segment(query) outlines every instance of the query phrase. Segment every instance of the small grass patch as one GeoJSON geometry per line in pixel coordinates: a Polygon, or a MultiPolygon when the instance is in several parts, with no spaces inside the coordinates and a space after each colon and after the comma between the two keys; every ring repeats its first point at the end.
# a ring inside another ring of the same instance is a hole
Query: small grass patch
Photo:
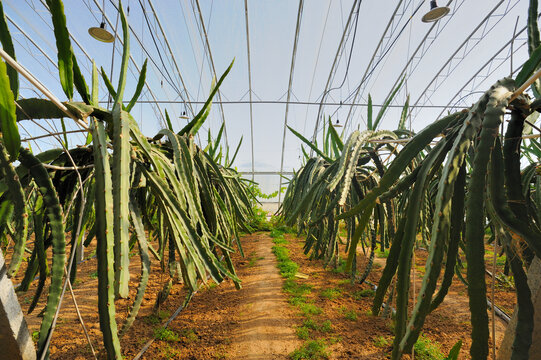
{"type": "Polygon", "coordinates": [[[286,239],[282,237],[278,237],[278,238],[273,239],[273,243],[277,245],[284,245],[289,243],[286,239]]]}
{"type": "Polygon", "coordinates": [[[354,299],[359,300],[362,298],[372,297],[375,295],[375,291],[371,289],[362,289],[364,290],[359,290],[353,293],[353,295],[354,299]]]}
{"type": "Polygon", "coordinates": [[[318,315],[322,313],[322,309],[314,304],[304,302],[306,303],[302,303],[298,304],[298,306],[302,314],[306,316],[311,315],[318,315]]]}
{"type": "Polygon", "coordinates": [[[303,323],[303,327],[308,328],[306,329],[317,330],[318,328],[318,327],[315,321],[311,318],[306,318],[303,323]]]}
{"type": "Polygon", "coordinates": [[[158,340],[166,341],[171,342],[176,342],[180,341],[180,338],[178,334],[171,330],[163,327],[160,327],[154,330],[154,337],[158,340]]]}
{"type": "Polygon", "coordinates": [[[191,343],[196,342],[199,340],[199,336],[197,335],[193,329],[184,329],[181,333],[181,334],[183,338],[187,343],[191,343]]]}
{"type": "Polygon", "coordinates": [[[282,246],[274,246],[273,245],[272,250],[276,257],[278,261],[279,262],[283,262],[289,260],[289,250],[286,248],[282,246]]]}
{"type": "Polygon", "coordinates": [[[334,273],[345,273],[346,263],[347,262],[343,259],[339,259],[338,264],[336,267],[331,270],[334,273]]]}
{"type": "Polygon", "coordinates": [[[309,317],[304,320],[304,321],[301,327],[297,328],[297,333],[298,337],[304,340],[308,339],[311,331],[318,331],[324,333],[328,333],[332,331],[332,324],[330,320],[325,321],[319,325],[313,318],[309,317]],[[306,338],[300,337],[306,335],[306,338]]]}
{"type": "Polygon", "coordinates": [[[159,311],[157,312],[149,315],[144,318],[144,320],[147,324],[152,325],[156,325],[161,323],[162,321],[170,316],[170,313],[166,311],[159,311]]]}
{"type": "Polygon", "coordinates": [[[306,298],[303,296],[292,296],[290,297],[289,297],[288,301],[291,305],[296,306],[300,306],[298,305],[302,304],[306,303],[306,298]]]}
{"type": "Polygon", "coordinates": [[[175,359],[179,358],[182,354],[182,352],[172,347],[168,344],[165,344],[165,346],[162,346],[162,353],[165,359],[175,359]]]}
{"type": "Polygon", "coordinates": [[[97,279],[98,277],[98,271],[93,271],[95,272],[90,273],[89,277],[92,279],[97,279]]]}
{"type": "Polygon", "coordinates": [[[278,238],[282,237],[283,238],[284,231],[278,228],[277,228],[270,230],[270,234],[269,234],[271,238],[278,238]]]}
{"type": "Polygon", "coordinates": [[[421,334],[414,346],[415,358],[421,360],[443,360],[445,357],[441,351],[440,346],[436,341],[432,341],[423,334],[421,334]]]}
{"type": "Polygon", "coordinates": [[[376,250],[376,256],[379,258],[387,258],[389,254],[389,250],[387,249],[384,251],[376,250]]]}
{"type": "Polygon", "coordinates": [[[250,255],[249,254],[250,258],[247,266],[250,267],[254,267],[259,260],[263,260],[265,258],[261,256],[257,256],[257,254],[254,250],[250,255]]]}
{"type": "Polygon", "coordinates": [[[351,321],[357,321],[358,317],[358,315],[356,311],[351,309],[347,309],[346,307],[342,307],[341,306],[340,311],[344,316],[347,319],[351,321]]]}
{"type": "Polygon", "coordinates": [[[286,278],[290,278],[294,277],[298,270],[298,265],[294,262],[290,260],[288,260],[278,264],[278,267],[282,276],[286,278]]]}
{"type": "Polygon", "coordinates": [[[327,333],[332,331],[332,324],[330,320],[327,320],[323,322],[319,328],[319,331],[327,333]]]}
{"type": "Polygon", "coordinates": [[[297,337],[302,340],[308,340],[310,335],[310,333],[309,329],[304,326],[302,326],[297,328],[296,333],[297,337]]]}
{"type": "Polygon", "coordinates": [[[330,288],[328,289],[326,289],[321,292],[321,296],[329,300],[333,300],[339,298],[341,295],[341,291],[340,289],[330,288]]]}
{"type": "Polygon", "coordinates": [[[218,284],[212,280],[210,280],[206,283],[205,288],[205,290],[210,290],[218,286],[218,284]]]}
{"type": "Polygon", "coordinates": [[[292,360],[311,359],[328,359],[328,355],[325,342],[322,340],[313,340],[305,343],[299,348],[294,351],[289,355],[292,360]]]}
{"type": "Polygon", "coordinates": [[[283,285],[283,290],[293,296],[302,296],[311,293],[311,291],[313,287],[311,285],[307,284],[300,284],[295,281],[292,279],[286,279],[283,285]]]}
{"type": "Polygon", "coordinates": [[[282,276],[289,279],[294,277],[298,270],[298,265],[294,262],[289,259],[289,250],[282,246],[276,245],[272,247],[273,254],[274,253],[278,261],[278,267],[282,276]]]}
{"type": "Polygon", "coordinates": [[[379,336],[374,339],[374,345],[379,348],[384,348],[390,346],[391,342],[390,340],[382,336],[379,336]]]}

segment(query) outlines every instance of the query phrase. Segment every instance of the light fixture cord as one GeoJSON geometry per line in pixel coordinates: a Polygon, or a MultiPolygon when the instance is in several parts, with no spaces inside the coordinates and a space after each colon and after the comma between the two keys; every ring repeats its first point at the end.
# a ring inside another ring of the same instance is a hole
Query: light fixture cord
{"type": "Polygon", "coordinates": [[[102,23],[105,24],[105,0],[103,0],[102,7],[102,23]]]}

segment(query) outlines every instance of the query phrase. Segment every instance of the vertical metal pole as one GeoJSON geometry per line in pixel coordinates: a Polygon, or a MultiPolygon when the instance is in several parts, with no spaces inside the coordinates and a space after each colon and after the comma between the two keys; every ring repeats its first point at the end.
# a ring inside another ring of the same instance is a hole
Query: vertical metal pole
{"type": "Polygon", "coordinates": [[[286,105],[284,125],[283,134],[282,144],[281,159],[280,174],[278,194],[278,203],[281,204],[281,194],[283,166],[284,160],[285,147],[285,143],[287,131],[287,123],[288,117],[289,103],[291,95],[291,91],[292,83],[294,72],[294,68],[299,34],[302,17],[303,5],[303,0],[299,0],[299,4],[295,35],[292,56],[288,88],[286,105]]]}

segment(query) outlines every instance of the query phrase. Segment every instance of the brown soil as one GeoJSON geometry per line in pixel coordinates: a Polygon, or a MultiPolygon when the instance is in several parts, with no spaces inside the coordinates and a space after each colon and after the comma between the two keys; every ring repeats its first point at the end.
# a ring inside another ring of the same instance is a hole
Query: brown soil
{"type": "MultiPolygon", "coordinates": [[[[277,270],[275,257],[271,252],[272,241],[266,234],[256,234],[242,238],[246,259],[235,254],[233,258],[238,275],[242,280],[242,290],[236,290],[232,281],[226,281],[218,286],[211,282],[195,295],[187,308],[180,313],[168,328],[176,338],[168,340],[156,340],[144,354],[141,359],[211,359],[215,358],[248,359],[283,359],[300,344],[293,327],[293,314],[281,290],[282,280],[277,270]]],[[[182,303],[186,294],[181,284],[175,284],[168,299],[156,313],[152,309],[158,292],[168,279],[161,271],[156,260],[152,259],[152,269],[144,301],[138,317],[131,329],[121,339],[123,354],[128,358],[133,358],[142,348],[146,342],[154,338],[156,333],[182,303]]],[[[86,359],[93,357],[77,317],[71,298],[67,292],[51,345],[51,359],[86,359]]],[[[96,259],[90,259],[80,265],[74,293],[94,347],[99,353],[98,358],[105,358],[97,314],[97,281],[95,277],[96,259]]],[[[120,328],[127,316],[128,309],[135,295],[140,263],[137,257],[131,257],[132,281],[130,299],[116,301],[117,321],[120,328]]],[[[44,293],[35,311],[26,317],[31,334],[39,329],[41,319],[38,314],[45,304],[46,298],[44,293]]],[[[28,292],[18,294],[24,313],[28,308],[35,289],[35,282],[28,292]]],[[[13,283],[19,283],[25,271],[23,267],[13,283]]]]}
{"type": "MultiPolygon", "coordinates": [[[[309,318],[319,325],[329,321],[330,330],[310,330],[310,339],[321,340],[326,346],[331,359],[388,359],[393,336],[391,319],[369,315],[373,297],[360,293],[372,287],[368,284],[351,284],[345,274],[326,269],[320,261],[308,259],[302,252],[303,240],[287,235],[290,258],[299,265],[299,272],[307,275],[307,279],[295,278],[298,283],[312,286],[312,292],[306,295],[309,301],[322,310],[321,314],[305,316],[298,308],[287,303],[287,297],[281,289],[283,281],[279,276],[274,255],[270,251],[272,244],[267,232],[242,237],[246,258],[234,253],[233,259],[238,275],[242,280],[243,290],[236,290],[231,280],[218,285],[210,283],[195,294],[189,306],[168,326],[174,336],[168,340],[155,340],[142,359],[282,359],[305,342],[298,339],[294,332],[309,318]],[[337,296],[327,296],[329,290],[336,290],[337,296]]],[[[154,339],[161,327],[182,303],[186,294],[182,284],[175,284],[168,299],[156,313],[152,309],[158,292],[169,278],[161,271],[159,262],[153,258],[151,275],[144,301],[137,320],[121,341],[123,353],[129,359],[133,358],[149,340],[154,339]]],[[[444,303],[427,318],[423,332],[430,341],[439,343],[442,352],[446,354],[458,340],[464,341],[459,359],[468,359],[471,332],[466,288],[456,278],[444,303]]],[[[93,358],[76,315],[71,298],[67,292],[51,347],[51,359],[89,359],[93,358]]],[[[91,259],[80,265],[74,290],[82,315],[99,358],[105,357],[97,315],[97,298],[96,259],[91,259]]],[[[130,299],[116,301],[119,327],[123,324],[136,292],[140,268],[139,258],[135,256],[131,258],[132,281],[130,299]]],[[[514,292],[498,284],[495,299],[496,304],[508,311],[512,311],[515,301],[514,292]]],[[[33,314],[26,316],[31,333],[38,330],[42,319],[37,316],[46,302],[46,290],[33,314]]],[[[427,251],[416,251],[416,293],[418,293],[427,251]]],[[[376,263],[368,279],[372,283],[377,284],[386,259],[376,257],[376,263]]],[[[33,296],[37,280],[28,292],[18,294],[23,310],[27,310],[33,296]]],[[[500,342],[506,325],[496,320],[496,345],[500,342]]],[[[25,270],[23,265],[13,283],[19,283],[25,270]]],[[[359,270],[363,271],[365,259],[360,253],[359,270]]],[[[492,278],[487,276],[487,284],[491,284],[492,278]]]]}
{"type": "MultiPolygon", "coordinates": [[[[330,320],[333,325],[334,332],[327,338],[340,338],[339,342],[329,347],[331,351],[330,359],[387,359],[390,353],[393,336],[391,319],[371,316],[372,296],[358,297],[359,290],[367,290],[373,287],[367,283],[351,285],[346,274],[333,272],[329,267],[326,271],[321,261],[308,260],[302,250],[304,240],[288,236],[290,243],[287,247],[291,250],[290,257],[300,265],[300,271],[309,275],[309,279],[297,281],[311,284],[316,290],[312,296],[315,304],[323,309],[324,319],[330,320]],[[336,299],[330,300],[320,296],[325,289],[339,289],[343,295],[336,299]],[[346,320],[344,313],[349,309],[357,312],[357,321],[346,320]]],[[[457,341],[462,340],[462,348],[458,359],[469,359],[470,335],[471,327],[467,291],[466,287],[455,277],[449,292],[442,304],[427,317],[423,332],[430,342],[438,343],[442,352],[446,355],[457,341]]],[[[513,290],[499,286],[496,289],[495,303],[499,306],[512,309],[516,300],[513,290]]],[[[417,294],[420,288],[423,274],[419,270],[425,267],[427,251],[416,250],[415,293],[417,294]]],[[[368,283],[377,284],[385,263],[386,259],[376,257],[374,266],[368,278],[368,283]]],[[[496,317],[496,350],[502,340],[506,325],[502,320],[496,317]]],[[[363,272],[366,261],[364,255],[359,252],[358,269],[363,272]]],[[[492,278],[487,276],[487,285],[491,284],[492,278]]],[[[410,308],[412,308],[413,294],[410,308]]],[[[410,358],[406,354],[404,358],[410,358]]]]}

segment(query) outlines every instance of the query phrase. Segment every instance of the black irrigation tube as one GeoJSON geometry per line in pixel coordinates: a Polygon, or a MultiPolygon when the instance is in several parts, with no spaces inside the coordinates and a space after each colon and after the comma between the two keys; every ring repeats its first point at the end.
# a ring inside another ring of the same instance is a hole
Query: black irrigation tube
{"type": "MultiPolygon", "coordinates": [[[[365,280],[366,283],[372,286],[374,291],[376,291],[378,287],[373,283],[367,280],[365,280]]],[[[389,305],[390,308],[392,312],[393,317],[396,313],[396,309],[389,305]]],[[[384,309],[386,309],[388,305],[384,302],[382,302],[381,308],[384,309]]]]}
{"type": "MultiPolygon", "coordinates": [[[[182,304],[168,320],[164,325],[163,328],[166,329],[171,322],[178,316],[183,309],[187,307],[193,296],[197,291],[198,290],[194,291],[190,291],[187,295],[186,298],[182,304]]],[[[133,360],[137,360],[141,358],[141,356],[145,353],[155,340],[155,338],[152,338],[146,343],[140,351],[133,359],[133,360]]]]}
{"type": "MultiPolygon", "coordinates": [[[[175,318],[179,315],[181,311],[187,307],[192,298],[198,291],[198,289],[194,291],[190,290],[187,295],[184,301],[181,305],[175,312],[167,321],[162,328],[166,329],[175,318]]],[[[133,359],[134,360],[139,360],[144,353],[145,353],[155,340],[155,338],[152,338],[147,342],[139,352],[133,359]]],[[[223,259],[223,255],[220,259],[221,262],[223,259]]],[[[207,276],[207,280],[211,277],[209,276],[211,275],[207,276]]]]}
{"type": "Polygon", "coordinates": [[[490,308],[494,308],[494,311],[497,316],[503,321],[508,325],[511,319],[509,315],[502,310],[496,305],[491,303],[491,302],[487,297],[487,304],[489,307],[490,308]]]}
{"type": "MultiPolygon", "coordinates": [[[[494,308],[494,311],[497,316],[503,321],[507,324],[509,324],[511,317],[500,308],[497,305],[493,304],[487,297],[487,304],[491,309],[494,308]]],[[[374,291],[377,290],[377,285],[374,284],[367,280],[366,283],[372,286],[374,291]]],[[[393,315],[394,315],[396,311],[392,306],[391,308],[393,315]]],[[[384,303],[382,303],[382,308],[386,308],[388,306],[384,303]]]]}
{"type": "MultiPolygon", "coordinates": [[[[511,317],[495,304],[491,304],[493,303],[487,298],[487,304],[490,309],[494,308],[494,311],[497,316],[503,321],[507,324],[509,324],[511,317]]],[[[496,277],[487,269],[485,269],[485,272],[490,276],[501,282],[503,282],[501,280],[496,277]]],[[[419,249],[424,251],[428,251],[427,249],[420,247],[419,249]]]]}

